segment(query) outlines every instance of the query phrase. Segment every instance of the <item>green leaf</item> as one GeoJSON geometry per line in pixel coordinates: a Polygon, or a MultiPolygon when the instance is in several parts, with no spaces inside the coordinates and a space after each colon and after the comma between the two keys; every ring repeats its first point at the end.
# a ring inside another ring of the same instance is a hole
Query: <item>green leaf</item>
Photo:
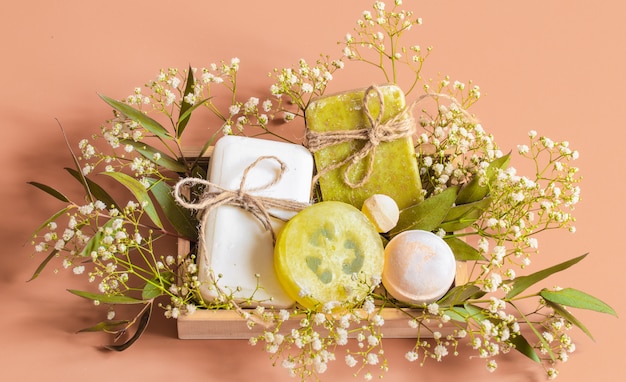
{"type": "Polygon", "coordinates": [[[486,197],[478,201],[465,204],[457,205],[451,208],[441,224],[440,227],[447,232],[455,232],[464,229],[468,227],[480,218],[480,217],[489,206],[492,198],[486,197]]]}
{"type": "Polygon", "coordinates": [[[617,317],[616,311],[607,304],[597,298],[579,290],[571,288],[566,288],[559,290],[553,290],[543,289],[540,293],[541,297],[548,301],[559,304],[575,308],[585,309],[603,313],[606,313],[617,317]]]}
{"type": "Polygon", "coordinates": [[[443,297],[436,303],[442,307],[449,306],[453,306],[457,305],[462,304],[467,300],[481,291],[481,290],[478,286],[471,284],[464,284],[453,288],[443,297]]]}
{"type": "Polygon", "coordinates": [[[40,225],[34,232],[33,235],[36,235],[51,222],[54,221],[60,216],[67,212],[70,208],[70,206],[65,207],[54,214],[40,225]]]}
{"type": "Polygon", "coordinates": [[[189,66],[188,71],[185,87],[183,94],[183,100],[181,104],[176,133],[177,138],[180,138],[186,126],[189,121],[191,114],[186,112],[194,105],[188,103],[185,99],[186,95],[195,91],[195,81],[191,65],[189,66]]]}
{"type": "Polygon", "coordinates": [[[132,120],[138,123],[150,132],[161,138],[168,139],[172,138],[165,128],[155,120],[151,118],[142,112],[128,105],[103,95],[99,95],[104,101],[116,110],[125,115],[132,120]]]}
{"type": "Polygon", "coordinates": [[[554,311],[566,320],[570,322],[582,330],[586,334],[587,334],[589,338],[595,341],[591,333],[582,322],[575,317],[561,305],[550,301],[546,300],[546,305],[550,306],[554,311]]]}
{"type": "Polygon", "coordinates": [[[481,255],[479,251],[464,241],[458,238],[454,237],[445,237],[444,241],[449,245],[453,252],[456,260],[463,261],[470,261],[474,260],[476,261],[485,260],[485,258],[481,255]]]}
{"type": "Polygon", "coordinates": [[[151,316],[152,310],[152,303],[149,303],[150,306],[143,312],[138,323],[137,330],[129,340],[124,343],[120,345],[112,345],[106,346],[107,349],[117,351],[122,351],[128,348],[141,337],[148,325],[151,316]]]}
{"type": "Polygon", "coordinates": [[[65,168],[72,176],[81,182],[85,182],[86,186],[89,190],[89,194],[96,200],[103,202],[108,208],[112,206],[119,209],[117,202],[99,185],[90,179],[84,176],[78,171],[74,169],[70,168],[65,168]]]}
{"type": "Polygon", "coordinates": [[[85,257],[89,257],[93,251],[97,251],[98,247],[99,247],[101,242],[104,237],[104,229],[111,226],[116,219],[117,218],[111,218],[90,238],[81,251],[80,256],[85,257]]]}
{"type": "Polygon", "coordinates": [[[152,279],[145,284],[142,290],[142,299],[147,300],[153,299],[163,294],[165,290],[169,289],[175,277],[173,273],[169,271],[165,271],[152,279]]]}
{"type": "Polygon", "coordinates": [[[59,200],[63,202],[69,203],[70,201],[66,196],[51,187],[37,182],[31,181],[32,182],[27,182],[27,183],[36,187],[54,197],[59,200]]]}
{"type": "Polygon", "coordinates": [[[465,308],[457,306],[450,306],[448,307],[443,307],[443,312],[453,320],[459,322],[461,322],[466,323],[469,316],[469,314],[465,308]]]}
{"type": "Polygon", "coordinates": [[[84,298],[94,301],[98,301],[105,304],[145,304],[148,302],[146,301],[122,295],[110,295],[94,293],[84,291],[74,290],[67,290],[71,293],[84,298]]]}
{"type": "Polygon", "coordinates": [[[96,332],[100,331],[107,332],[116,331],[118,327],[123,325],[128,324],[129,320],[117,320],[113,321],[104,321],[97,324],[93,326],[79,330],[78,332],[96,332]]]}
{"type": "Polygon", "coordinates": [[[179,139],[182,134],[181,127],[180,129],[181,123],[180,121],[185,121],[183,129],[184,130],[193,111],[195,111],[198,107],[202,106],[208,101],[214,97],[207,97],[207,98],[201,100],[201,101],[197,102],[183,112],[181,111],[179,118],[178,131],[178,135],[179,139]]]}
{"type": "Polygon", "coordinates": [[[587,256],[587,254],[575,258],[526,276],[518,276],[513,282],[510,291],[506,294],[506,299],[510,299],[516,296],[531,286],[555,273],[566,269],[577,263],[587,256]]]}
{"type": "Polygon", "coordinates": [[[144,186],[136,179],[126,174],[119,172],[104,172],[104,174],[113,178],[126,187],[134,195],[138,202],[142,205],[144,210],[155,225],[163,230],[163,225],[159,217],[155,207],[144,186]]]}
{"type": "Polygon", "coordinates": [[[526,315],[522,315],[523,319],[531,330],[539,340],[549,356],[552,361],[553,361],[557,358],[556,357],[550,345],[544,337],[528,318],[526,315]]]}
{"type": "Polygon", "coordinates": [[[187,169],[186,169],[184,165],[174,158],[159,150],[153,147],[142,142],[137,142],[131,139],[124,139],[120,143],[133,146],[137,152],[147,159],[154,163],[167,169],[179,173],[185,173],[187,169]],[[155,160],[155,154],[157,154],[161,157],[157,160],[155,160]]]}
{"type": "Polygon", "coordinates": [[[189,239],[196,240],[198,236],[197,220],[193,218],[192,213],[178,204],[175,200],[172,187],[163,181],[161,181],[151,178],[147,179],[150,184],[150,191],[154,196],[157,202],[160,206],[164,215],[178,233],[183,236],[189,239]]]}
{"type": "Polygon", "coordinates": [[[93,196],[90,189],[86,179],[81,170],[81,166],[76,156],[73,151],[64,130],[60,125],[65,142],[75,166],[75,170],[78,175],[77,179],[82,185],[89,200],[89,201],[93,202],[93,196]]]}
{"type": "Polygon", "coordinates": [[[155,298],[163,294],[163,292],[162,288],[159,284],[159,280],[158,279],[154,279],[151,281],[146,283],[143,289],[142,290],[142,299],[147,300],[155,298]]]}
{"type": "Polygon", "coordinates": [[[538,363],[541,363],[541,360],[535,350],[530,344],[524,336],[520,334],[510,339],[510,341],[515,347],[515,349],[532,360],[538,363]]]}
{"type": "Polygon", "coordinates": [[[418,204],[407,208],[400,211],[400,215],[398,223],[394,229],[390,232],[390,236],[394,236],[406,230],[419,230],[432,231],[436,229],[443,220],[454,203],[457,191],[457,187],[451,187],[436,195],[426,199],[418,204]]]}
{"type": "Polygon", "coordinates": [[[27,282],[29,282],[33,280],[38,277],[43,270],[51,260],[53,258],[57,255],[58,251],[59,250],[53,250],[40,264],[31,277],[27,282]]]}
{"type": "Polygon", "coordinates": [[[470,203],[478,201],[484,198],[489,192],[489,183],[492,183],[495,179],[500,169],[505,169],[508,165],[510,161],[510,153],[509,153],[491,162],[486,170],[486,174],[487,182],[482,183],[480,177],[476,176],[460,190],[456,202],[457,205],[470,203]]]}
{"type": "Polygon", "coordinates": [[[464,307],[468,313],[468,318],[471,317],[475,322],[479,323],[486,319],[492,320],[487,317],[484,310],[480,307],[476,305],[467,303],[464,306],[464,307]]]}

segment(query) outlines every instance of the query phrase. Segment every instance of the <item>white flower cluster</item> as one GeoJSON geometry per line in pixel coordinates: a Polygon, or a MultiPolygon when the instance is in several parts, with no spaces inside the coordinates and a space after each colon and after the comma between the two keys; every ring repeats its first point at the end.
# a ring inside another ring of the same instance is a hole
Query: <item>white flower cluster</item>
{"type": "MultiPolygon", "coordinates": [[[[412,11],[401,9],[402,1],[395,1],[393,6],[389,11],[383,1],[375,1],[372,11],[367,10],[362,13],[362,17],[357,21],[357,25],[354,30],[354,34],[348,32],[342,42],[343,46],[343,54],[347,59],[366,63],[382,69],[387,81],[396,82],[397,77],[396,68],[396,63],[403,63],[415,76],[415,82],[419,81],[422,65],[432,48],[424,49],[417,45],[406,47],[401,46],[397,43],[403,33],[410,30],[413,26],[422,24],[421,18],[414,18],[412,11]],[[389,63],[384,62],[388,59],[389,63]]],[[[409,94],[415,83],[406,93],[409,94]]]]}
{"type": "Polygon", "coordinates": [[[283,110],[284,114],[284,119],[288,122],[294,119],[296,115],[301,115],[313,97],[318,96],[323,94],[329,82],[333,79],[333,75],[335,71],[343,68],[344,64],[342,60],[332,60],[328,57],[323,56],[313,65],[309,64],[305,59],[300,59],[296,68],[291,68],[275,69],[273,75],[276,81],[270,88],[270,93],[279,99],[286,98],[298,108],[298,111],[292,110],[283,110]]]}
{"type": "Polygon", "coordinates": [[[451,186],[456,186],[464,184],[474,176],[483,176],[490,162],[502,155],[491,134],[486,133],[482,126],[473,119],[454,102],[449,106],[440,103],[439,95],[434,97],[437,104],[437,112],[434,117],[427,114],[421,115],[420,124],[424,130],[417,138],[415,144],[419,148],[418,160],[425,197],[436,195],[451,186]]]}

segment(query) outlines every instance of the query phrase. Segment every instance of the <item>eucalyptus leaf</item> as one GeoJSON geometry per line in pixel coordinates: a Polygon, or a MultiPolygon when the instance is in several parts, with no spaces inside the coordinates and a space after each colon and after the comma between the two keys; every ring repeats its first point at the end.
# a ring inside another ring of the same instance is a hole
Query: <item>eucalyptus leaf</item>
{"type": "Polygon", "coordinates": [[[151,178],[147,179],[150,184],[150,191],[153,195],[160,206],[164,215],[178,233],[184,237],[192,240],[196,240],[198,236],[197,220],[193,217],[191,212],[178,204],[175,200],[172,187],[163,181],[151,178]]]}
{"type": "Polygon", "coordinates": [[[509,340],[514,346],[517,351],[526,356],[537,363],[542,363],[540,358],[531,344],[527,340],[523,335],[519,334],[509,340]]]}
{"type": "Polygon", "coordinates": [[[187,169],[184,165],[174,158],[159,150],[143,142],[137,142],[131,139],[124,139],[120,143],[133,146],[137,152],[147,159],[154,163],[167,169],[179,173],[185,173],[187,169]],[[155,160],[155,156],[159,156],[157,160],[155,160]]]}
{"type": "Polygon", "coordinates": [[[161,273],[145,284],[142,290],[142,298],[145,300],[150,300],[155,298],[163,294],[163,291],[169,289],[176,276],[170,271],[166,271],[161,273]]]}
{"type": "Polygon", "coordinates": [[[439,227],[441,223],[454,203],[457,193],[457,187],[451,187],[438,194],[430,197],[415,205],[402,210],[400,213],[398,224],[390,232],[390,236],[394,236],[406,230],[419,230],[432,231],[439,227]]]}
{"type": "Polygon", "coordinates": [[[163,292],[162,287],[158,284],[160,283],[158,279],[153,279],[145,284],[142,290],[142,299],[147,300],[155,298],[163,294],[163,292]]]}
{"type": "Polygon", "coordinates": [[[479,323],[487,319],[491,321],[491,319],[489,319],[485,313],[484,309],[476,305],[468,303],[464,303],[464,307],[468,313],[468,318],[471,317],[475,322],[479,323]]]}
{"type": "Polygon", "coordinates": [[[449,245],[453,252],[456,260],[463,261],[470,261],[474,260],[476,261],[487,260],[480,253],[480,252],[470,245],[464,241],[458,238],[454,237],[445,237],[444,241],[449,245]]]}
{"type": "Polygon", "coordinates": [[[447,232],[453,232],[462,230],[470,226],[487,210],[491,202],[491,197],[486,197],[478,201],[465,204],[457,205],[451,208],[441,224],[440,227],[447,232]]]}
{"type": "Polygon", "coordinates": [[[565,270],[585,258],[588,255],[586,254],[564,262],[529,275],[517,277],[512,283],[510,291],[506,294],[506,299],[510,299],[516,296],[531,286],[557,272],[565,270]]]}
{"type": "Polygon", "coordinates": [[[193,163],[191,172],[191,176],[199,178],[206,179],[207,175],[207,171],[200,165],[201,161],[209,159],[205,155],[209,149],[214,143],[217,137],[217,133],[215,133],[205,142],[200,151],[198,155],[195,159],[193,163]]]}
{"type": "Polygon", "coordinates": [[[45,221],[35,230],[34,235],[36,235],[50,223],[54,221],[69,210],[70,210],[70,206],[65,207],[54,214],[49,218],[45,221]]]}
{"type": "Polygon", "coordinates": [[[81,251],[80,256],[85,257],[89,257],[93,251],[97,251],[98,247],[99,247],[101,242],[104,237],[104,229],[111,226],[115,219],[113,218],[109,220],[89,239],[81,251]]]}
{"type": "Polygon", "coordinates": [[[105,304],[145,304],[148,302],[143,300],[133,298],[128,296],[120,295],[109,295],[70,289],[69,292],[75,295],[94,301],[98,301],[105,304]]]}
{"type": "Polygon", "coordinates": [[[473,296],[482,291],[478,286],[471,284],[464,284],[453,288],[443,297],[436,303],[441,307],[460,305],[473,296]]]}
{"type": "Polygon", "coordinates": [[[469,314],[465,308],[457,306],[450,306],[446,307],[442,307],[443,313],[450,317],[454,321],[466,323],[469,316],[469,314]]]}
{"type": "Polygon", "coordinates": [[[548,301],[559,304],[575,308],[585,309],[603,313],[606,313],[617,317],[616,311],[607,304],[597,298],[579,290],[572,288],[565,288],[558,290],[553,290],[543,289],[540,293],[541,297],[548,301]]]}
{"type": "Polygon", "coordinates": [[[528,326],[535,335],[538,338],[542,345],[544,349],[546,349],[547,353],[552,361],[553,361],[557,358],[556,357],[550,345],[545,338],[533,324],[528,318],[527,316],[523,315],[522,316],[522,317],[528,326]]]}
{"type": "Polygon", "coordinates": [[[183,131],[187,124],[190,118],[192,113],[199,107],[203,105],[208,101],[214,97],[207,97],[207,98],[200,100],[190,107],[184,110],[184,112],[183,112],[181,107],[181,112],[179,116],[178,133],[178,135],[179,139],[182,134],[181,127],[179,126],[184,125],[182,129],[183,131]],[[184,124],[181,124],[181,121],[184,121],[184,124]]]}
{"type": "Polygon", "coordinates": [[[119,327],[128,323],[128,320],[115,320],[113,321],[104,321],[97,324],[93,326],[79,330],[78,332],[97,332],[101,331],[106,332],[115,331],[119,327]]]}
{"type": "Polygon", "coordinates": [[[142,112],[124,103],[115,100],[109,97],[103,95],[99,95],[104,101],[116,110],[125,115],[132,120],[138,123],[150,132],[161,138],[168,139],[172,138],[165,128],[155,120],[151,118],[142,112]]]}
{"type": "Polygon", "coordinates": [[[135,342],[139,339],[146,329],[149,323],[150,318],[152,313],[152,303],[149,303],[150,306],[144,311],[141,316],[138,323],[137,329],[133,335],[129,340],[124,343],[120,345],[110,345],[106,346],[107,349],[117,351],[121,351],[125,350],[131,346],[135,342]]]}
{"type": "Polygon", "coordinates": [[[119,206],[115,200],[99,185],[90,179],[84,176],[78,171],[74,169],[70,168],[65,168],[73,177],[80,181],[84,181],[88,189],[90,194],[94,199],[102,202],[108,207],[112,206],[119,209],[119,206]]]}
{"type": "Polygon", "coordinates": [[[185,97],[186,95],[194,92],[195,88],[195,81],[192,68],[193,67],[189,66],[187,76],[182,102],[180,108],[177,126],[176,133],[176,137],[179,138],[181,137],[185,128],[189,121],[191,114],[186,112],[193,106],[191,103],[187,102],[185,97]]]}
{"type": "Polygon", "coordinates": [[[67,147],[70,153],[72,159],[75,166],[75,170],[78,174],[77,180],[81,183],[90,202],[94,202],[93,197],[90,189],[86,179],[81,170],[81,166],[77,158],[72,149],[64,130],[60,124],[59,124],[62,133],[67,147]]]}
{"type": "Polygon", "coordinates": [[[38,277],[43,270],[51,260],[52,259],[57,255],[58,251],[59,250],[53,250],[40,264],[31,277],[27,282],[29,282],[33,280],[38,277]]]}
{"type": "Polygon", "coordinates": [[[510,153],[508,154],[496,159],[491,162],[486,170],[485,178],[486,176],[488,182],[482,182],[480,177],[476,176],[460,190],[456,202],[457,205],[470,203],[479,201],[489,194],[489,186],[488,184],[493,182],[499,171],[497,170],[506,169],[510,161],[510,153]]]}
{"type": "Polygon", "coordinates": [[[32,185],[45,192],[59,200],[63,202],[69,203],[70,201],[67,197],[60,192],[56,190],[51,187],[38,182],[31,181],[26,183],[32,185]]]}
{"type": "Polygon", "coordinates": [[[134,195],[138,202],[142,205],[145,212],[156,226],[162,229],[164,228],[153,203],[145,187],[136,179],[126,174],[119,172],[104,172],[104,174],[113,178],[126,187],[134,195]]]}
{"type": "Polygon", "coordinates": [[[591,333],[582,322],[575,317],[561,305],[550,301],[546,299],[546,304],[551,307],[554,311],[566,320],[573,324],[579,328],[591,339],[595,341],[591,333]]]}

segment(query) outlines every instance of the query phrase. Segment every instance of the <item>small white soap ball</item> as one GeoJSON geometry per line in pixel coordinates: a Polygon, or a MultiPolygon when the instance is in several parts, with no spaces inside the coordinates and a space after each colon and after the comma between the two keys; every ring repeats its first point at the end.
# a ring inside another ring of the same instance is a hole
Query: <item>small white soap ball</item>
{"type": "Polygon", "coordinates": [[[381,233],[388,232],[397,225],[399,217],[399,209],[395,200],[387,195],[381,194],[375,194],[365,200],[362,207],[362,211],[367,217],[376,227],[377,231],[381,233]]]}

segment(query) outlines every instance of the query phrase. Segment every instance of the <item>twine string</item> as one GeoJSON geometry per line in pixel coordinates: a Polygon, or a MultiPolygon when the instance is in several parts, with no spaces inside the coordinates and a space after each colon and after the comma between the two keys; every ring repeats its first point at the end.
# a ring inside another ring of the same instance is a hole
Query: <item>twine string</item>
{"type": "MultiPolygon", "coordinates": [[[[188,209],[198,210],[202,211],[201,230],[204,230],[209,213],[213,209],[223,205],[231,205],[239,207],[252,214],[263,226],[266,231],[270,231],[274,243],[276,236],[271,224],[271,214],[268,209],[274,208],[297,212],[308,206],[309,204],[286,199],[281,199],[251,194],[268,189],[279,183],[287,169],[286,164],[275,156],[261,156],[245,169],[238,190],[230,190],[203,179],[190,177],[181,179],[175,186],[174,191],[175,200],[182,206],[188,209]],[[246,188],[246,184],[250,171],[264,160],[275,160],[280,166],[280,170],[270,182],[253,188],[246,188]],[[186,201],[181,192],[183,187],[200,186],[206,186],[204,194],[196,201],[186,201]]],[[[203,244],[204,235],[200,235],[201,244],[203,244]]]]}

